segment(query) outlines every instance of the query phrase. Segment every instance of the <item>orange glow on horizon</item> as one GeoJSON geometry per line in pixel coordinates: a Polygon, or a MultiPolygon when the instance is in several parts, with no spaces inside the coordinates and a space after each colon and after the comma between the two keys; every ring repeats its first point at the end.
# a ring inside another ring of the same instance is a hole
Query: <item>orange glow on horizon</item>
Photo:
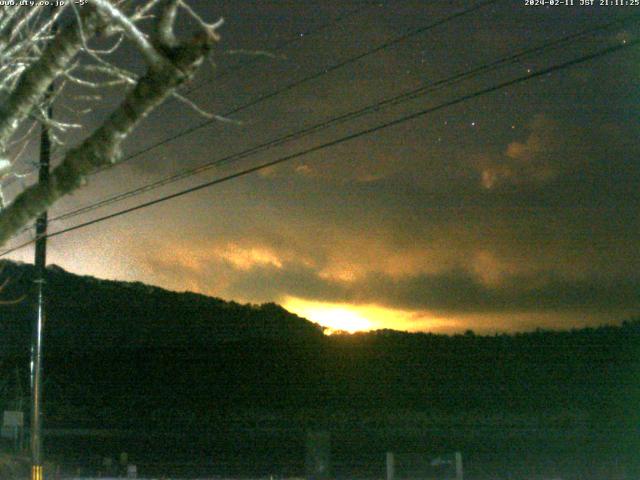
{"type": "Polygon", "coordinates": [[[282,303],[284,308],[294,313],[326,328],[325,334],[330,335],[339,331],[343,331],[351,333],[382,329],[390,329],[411,331],[439,329],[450,322],[437,318],[425,312],[418,312],[387,308],[373,304],[361,305],[342,303],[323,302],[293,297],[286,297],[282,303]]]}

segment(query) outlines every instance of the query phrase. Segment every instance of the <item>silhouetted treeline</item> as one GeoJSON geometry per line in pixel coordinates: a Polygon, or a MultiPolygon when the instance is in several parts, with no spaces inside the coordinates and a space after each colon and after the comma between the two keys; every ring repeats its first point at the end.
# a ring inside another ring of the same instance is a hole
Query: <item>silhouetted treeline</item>
{"type": "MultiPolygon", "coordinates": [[[[50,428],[115,428],[129,431],[170,432],[208,439],[223,449],[266,438],[268,443],[301,450],[300,440],[308,429],[327,429],[341,439],[344,449],[389,448],[402,445],[408,450],[426,442],[447,448],[466,443],[481,448],[489,440],[511,446],[518,441],[552,445],[594,445],[631,451],[638,445],[640,418],[640,317],[616,326],[489,336],[467,334],[450,336],[382,330],[369,333],[323,336],[321,328],[274,305],[242,305],[191,293],[175,293],[137,283],[113,282],[75,276],[53,266],[48,272],[49,305],[45,349],[45,389],[46,425],[50,428]]],[[[5,406],[15,395],[14,369],[21,371],[23,385],[27,385],[29,332],[32,306],[25,301],[0,307],[0,372],[3,376],[5,406]]],[[[5,263],[2,274],[12,279],[1,298],[17,298],[31,289],[32,266],[5,263]]],[[[178,452],[181,441],[163,438],[155,447],[174,445],[178,452]]]]}

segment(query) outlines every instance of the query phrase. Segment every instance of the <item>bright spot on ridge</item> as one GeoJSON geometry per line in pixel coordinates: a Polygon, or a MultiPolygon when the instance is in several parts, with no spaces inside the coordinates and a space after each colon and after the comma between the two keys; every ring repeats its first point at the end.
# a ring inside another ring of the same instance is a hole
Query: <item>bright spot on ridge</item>
{"type": "Polygon", "coordinates": [[[413,330],[439,326],[441,322],[437,319],[423,313],[387,308],[372,304],[362,305],[356,305],[345,303],[336,303],[315,301],[289,296],[282,301],[282,305],[285,309],[320,325],[326,328],[325,333],[329,335],[338,331],[344,331],[350,333],[380,329],[413,330]]]}

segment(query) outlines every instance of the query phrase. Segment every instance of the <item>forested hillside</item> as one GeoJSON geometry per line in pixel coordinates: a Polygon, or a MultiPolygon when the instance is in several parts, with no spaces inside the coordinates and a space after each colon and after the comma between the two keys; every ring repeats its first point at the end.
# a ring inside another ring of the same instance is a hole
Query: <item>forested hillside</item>
{"type": "MultiPolygon", "coordinates": [[[[300,449],[306,430],[332,431],[334,445],[349,458],[349,448],[363,455],[387,449],[466,448],[475,450],[483,445],[507,451],[515,445],[541,454],[587,444],[599,454],[627,457],[637,445],[640,418],[640,322],[631,320],[615,326],[567,331],[543,331],[495,336],[413,334],[385,330],[368,333],[324,336],[321,328],[272,304],[259,306],[243,305],[189,293],[177,293],[143,285],[78,277],[53,266],[47,275],[50,298],[45,349],[45,388],[46,424],[49,429],[80,428],[154,432],[144,443],[148,452],[183,448],[185,442],[161,435],[193,436],[199,448],[225,455],[241,444],[262,451],[300,449]]],[[[29,301],[1,306],[1,367],[4,380],[4,403],[8,406],[28,383],[29,301]]],[[[17,298],[28,291],[33,267],[6,263],[2,274],[11,278],[2,298],[17,298]]]]}

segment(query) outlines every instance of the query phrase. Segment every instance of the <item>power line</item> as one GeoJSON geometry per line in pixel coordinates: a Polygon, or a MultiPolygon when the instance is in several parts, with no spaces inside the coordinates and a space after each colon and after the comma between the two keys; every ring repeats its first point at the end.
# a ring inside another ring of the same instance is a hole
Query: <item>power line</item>
{"type": "MultiPolygon", "coordinates": [[[[341,15],[337,16],[331,20],[320,25],[316,28],[313,28],[300,33],[293,37],[278,44],[271,49],[270,53],[279,51],[299,41],[303,38],[315,35],[343,21],[352,16],[356,15],[365,10],[379,4],[376,3],[365,4],[350,10],[341,15]]],[[[258,61],[257,55],[247,60],[240,62],[224,71],[215,75],[211,78],[207,79],[199,84],[188,89],[182,94],[187,95],[211,83],[239,70],[250,66],[258,61]]],[[[35,172],[38,168],[34,168],[20,174],[21,177],[35,172]]],[[[6,182],[5,186],[9,186],[17,180],[16,176],[6,182]]],[[[92,173],[97,173],[102,170],[99,170],[92,173]]]]}
{"type": "MultiPolygon", "coordinates": [[[[368,3],[350,10],[315,28],[300,33],[288,40],[286,40],[272,48],[271,51],[279,51],[299,41],[303,38],[317,34],[336,24],[340,23],[350,17],[356,15],[365,10],[380,4],[374,3],[368,3]]],[[[229,74],[247,67],[257,62],[257,56],[240,63],[228,69],[221,73],[215,75],[211,78],[207,79],[199,84],[188,89],[185,93],[188,94],[193,92],[212,82],[224,77],[229,74]]]]}
{"type": "MultiPolygon", "coordinates": [[[[176,198],[262,170],[324,149],[338,145],[423,116],[448,107],[536,78],[632,47],[640,44],[640,40],[635,40],[602,49],[596,52],[548,67],[544,69],[473,92],[442,103],[379,125],[356,132],[265,163],[210,181],[198,185],[178,192],[85,222],[48,234],[47,239],[67,233],[148,207],[176,198]]],[[[32,240],[0,253],[0,257],[22,248],[36,241],[32,240]]]]}
{"type": "MultiPolygon", "coordinates": [[[[412,29],[381,44],[376,47],[337,63],[320,71],[288,84],[281,88],[261,96],[222,114],[223,117],[227,117],[299,86],[328,74],[338,69],[367,57],[404,41],[412,37],[474,12],[492,4],[497,3],[504,0],[485,0],[470,7],[447,16],[423,26],[412,29]]],[[[140,150],[124,158],[116,164],[97,169],[89,175],[94,175],[103,171],[119,166],[152,150],[196,131],[217,121],[212,118],[197,125],[184,130],[140,150]]],[[[87,207],[50,219],[54,221],[83,213],[87,207]]],[[[196,173],[190,171],[179,178],[172,177],[169,183],[196,173]]],[[[256,152],[267,147],[270,143],[255,148],[252,153],[256,152]]],[[[367,112],[353,112],[348,115],[363,115],[367,112]]],[[[118,200],[106,199],[104,205],[118,200]]],[[[126,193],[124,198],[128,198],[133,193],[126,193]]],[[[349,118],[335,120],[335,122],[345,121],[349,118]]],[[[100,207],[90,207],[91,210],[100,207]]],[[[249,154],[242,154],[242,158],[249,154]]],[[[282,142],[287,140],[276,140],[282,142]]]]}
{"type": "MultiPolygon", "coordinates": [[[[258,97],[246,103],[221,114],[222,117],[228,117],[293,89],[306,83],[322,77],[341,68],[370,56],[397,44],[405,41],[412,37],[423,33],[456,19],[472,13],[490,5],[505,0],[485,0],[473,6],[437,20],[429,24],[408,31],[364,52],[348,58],[312,74],[290,83],[278,89],[258,97]]],[[[91,175],[122,165],[160,146],[164,145],[214,123],[218,121],[217,119],[209,119],[177,133],[125,157],[116,164],[97,169],[91,175]]]]}
{"type": "Polygon", "coordinates": [[[383,108],[417,98],[431,92],[457,83],[517,61],[533,54],[538,54],[560,46],[568,42],[589,34],[634,22],[640,20],[640,14],[632,17],[583,30],[535,47],[525,49],[489,63],[435,82],[428,83],[410,91],[379,101],[375,103],[274,139],[251,148],[192,168],[183,170],[162,179],[107,198],[95,203],[64,213],[50,220],[54,221],[66,219],[95,210],[104,206],[121,201],[198,174],[217,166],[242,159],[290,141],[299,139],[334,125],[358,118],[369,113],[376,112],[383,108]]]}
{"type": "MultiPolygon", "coordinates": [[[[412,29],[381,44],[376,47],[337,63],[320,71],[288,84],[281,88],[261,96],[222,114],[221,117],[227,117],[267,100],[315,79],[319,78],[343,67],[367,57],[392,46],[405,41],[412,37],[420,34],[493,4],[504,0],[486,0],[477,3],[469,8],[462,10],[423,26],[412,29]]],[[[106,170],[110,170],[144,154],[160,146],[164,145],[198,130],[217,121],[216,119],[209,119],[195,126],[191,127],[142,149],[124,158],[115,164],[99,168],[88,175],[94,175],[106,170]]],[[[61,219],[58,217],[50,221],[61,219]]]]}

